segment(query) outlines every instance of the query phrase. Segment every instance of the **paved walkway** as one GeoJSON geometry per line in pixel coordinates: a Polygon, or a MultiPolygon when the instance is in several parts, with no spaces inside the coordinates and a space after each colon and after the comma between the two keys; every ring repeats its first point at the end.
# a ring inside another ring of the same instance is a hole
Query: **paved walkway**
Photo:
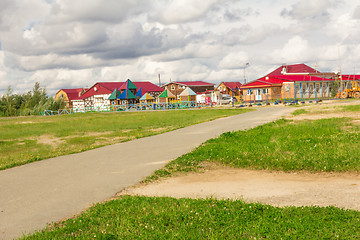
{"type": "Polygon", "coordinates": [[[277,119],[293,111],[293,107],[263,107],[255,111],[192,126],[159,135],[104,147],[89,151],[45,160],[6,170],[0,172],[0,239],[11,239],[19,237],[24,233],[30,233],[44,228],[47,223],[64,219],[70,217],[96,203],[110,198],[124,188],[136,184],[155,170],[164,166],[167,162],[180,156],[192,150],[208,139],[216,137],[223,133],[228,131],[248,129],[277,119]]]}

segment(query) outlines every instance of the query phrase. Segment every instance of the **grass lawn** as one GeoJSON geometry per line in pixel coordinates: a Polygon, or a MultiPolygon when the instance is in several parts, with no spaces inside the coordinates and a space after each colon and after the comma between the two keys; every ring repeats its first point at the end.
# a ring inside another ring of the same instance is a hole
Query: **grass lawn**
{"type": "Polygon", "coordinates": [[[27,239],[266,239],[356,239],[360,238],[360,213],[355,211],[338,209],[334,207],[292,207],[280,208],[259,204],[247,204],[241,201],[215,200],[211,199],[203,200],[160,198],[134,197],[125,196],[104,204],[99,204],[85,212],[75,219],[70,219],[33,235],[23,238],[27,239]]]}
{"type": "MultiPolygon", "coordinates": [[[[350,118],[333,118],[331,119],[322,119],[314,121],[302,121],[296,122],[289,120],[280,120],[246,131],[241,131],[224,133],[218,138],[209,140],[192,152],[184,155],[166,165],[163,169],[157,170],[153,175],[148,177],[144,182],[155,180],[161,177],[166,177],[178,172],[183,172],[196,171],[202,168],[203,162],[213,162],[235,167],[253,169],[261,169],[287,171],[300,171],[304,170],[312,172],[331,171],[343,172],[346,171],[360,171],[360,125],[357,120],[350,118]]],[[[358,111],[360,105],[338,107],[337,111],[358,111]]],[[[294,115],[307,114],[302,109],[294,111],[294,115]]]]}
{"type": "Polygon", "coordinates": [[[199,123],[237,114],[243,113],[250,110],[240,109],[203,109],[199,110],[181,110],[150,112],[101,113],[95,113],[79,114],[44,117],[34,117],[0,118],[0,169],[4,169],[47,158],[79,152],[103,146],[157,134],[199,123]]]}
{"type": "MultiPolygon", "coordinates": [[[[360,215],[358,211],[340,209],[333,207],[291,207],[279,208],[261,204],[248,204],[241,201],[217,200],[211,199],[203,200],[122,196],[118,199],[102,204],[98,204],[75,218],[51,226],[41,232],[25,237],[25,239],[266,239],[360,239],[360,215]]],[[[360,171],[360,156],[358,152],[360,145],[360,125],[352,118],[333,118],[313,121],[303,121],[281,120],[246,131],[241,131],[222,134],[219,138],[211,139],[195,150],[176,159],[147,179],[149,181],[181,172],[195,171],[201,169],[204,162],[214,162],[236,167],[256,169],[265,169],[289,171],[360,171]]],[[[358,111],[356,107],[338,108],[342,111],[358,111]]],[[[307,114],[301,111],[295,114],[307,114]]]]}

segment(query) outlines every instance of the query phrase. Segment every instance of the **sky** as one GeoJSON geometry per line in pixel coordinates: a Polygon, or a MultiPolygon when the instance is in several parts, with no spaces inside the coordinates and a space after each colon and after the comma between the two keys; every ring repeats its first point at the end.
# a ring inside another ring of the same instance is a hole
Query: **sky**
{"type": "Polygon", "coordinates": [[[158,73],[163,84],[172,81],[195,81],[200,80],[218,84],[223,81],[250,81],[261,77],[283,64],[304,63],[323,72],[339,72],[351,74],[360,72],[360,2],[356,0],[205,0],[198,1],[185,0],[0,0],[0,96],[10,85],[14,93],[22,93],[31,90],[37,81],[53,96],[59,89],[66,88],[91,87],[94,83],[131,80],[158,83],[158,73]]]}

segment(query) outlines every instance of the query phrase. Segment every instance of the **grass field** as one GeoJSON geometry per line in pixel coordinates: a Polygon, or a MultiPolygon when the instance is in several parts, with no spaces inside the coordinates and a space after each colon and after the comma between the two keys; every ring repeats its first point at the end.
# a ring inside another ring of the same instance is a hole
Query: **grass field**
{"type": "Polygon", "coordinates": [[[205,109],[201,110],[182,110],[151,112],[107,113],[93,113],[66,115],[47,117],[34,117],[0,118],[0,169],[4,169],[15,166],[56,156],[64,155],[83,151],[106,145],[127,141],[134,139],[162,133],[194,124],[232,115],[243,113],[250,110],[240,109],[205,109]]]}
{"type": "Polygon", "coordinates": [[[256,204],[247,204],[241,201],[212,200],[214,199],[200,200],[164,198],[131,197],[125,196],[104,204],[99,204],[85,212],[75,219],[70,219],[24,239],[310,239],[360,239],[360,216],[358,212],[349,210],[343,210],[332,207],[321,208],[317,207],[294,207],[278,208],[266,205],[256,204]]]}
{"type": "MultiPolygon", "coordinates": [[[[228,166],[252,169],[261,169],[287,171],[300,171],[304,170],[312,172],[333,171],[343,172],[346,171],[360,171],[360,124],[355,120],[351,118],[333,118],[331,119],[322,119],[314,121],[302,121],[296,122],[289,120],[280,120],[246,131],[230,132],[222,134],[219,138],[209,140],[192,152],[184,155],[166,165],[163,169],[157,170],[153,175],[148,177],[145,181],[150,181],[158,179],[160,177],[166,177],[178,172],[184,172],[195,171],[201,169],[204,162],[213,162],[227,165],[228,166]]],[[[360,105],[355,105],[351,106],[343,106],[332,111],[358,111],[360,105]]],[[[294,112],[294,115],[305,114],[302,108],[294,112]]]]}
{"type": "MultiPolygon", "coordinates": [[[[219,200],[210,199],[204,200],[139,197],[123,196],[118,199],[102,204],[98,204],[77,217],[54,225],[39,233],[24,238],[27,239],[311,239],[360,239],[360,214],[356,211],[340,209],[333,207],[291,207],[279,208],[261,204],[248,204],[241,201],[219,200]]],[[[349,118],[333,118],[313,121],[303,121],[281,120],[246,131],[241,131],[222,134],[219,138],[210,140],[192,152],[184,155],[173,161],[150,177],[145,181],[149,181],[181,172],[195,171],[200,170],[205,162],[213,162],[241,168],[280,170],[287,171],[300,171],[305,170],[313,172],[330,171],[360,171],[360,156],[358,152],[360,145],[360,126],[357,119],[349,118]]],[[[357,106],[344,106],[332,111],[359,111],[357,106]]],[[[300,109],[295,115],[308,114],[300,109]]]]}

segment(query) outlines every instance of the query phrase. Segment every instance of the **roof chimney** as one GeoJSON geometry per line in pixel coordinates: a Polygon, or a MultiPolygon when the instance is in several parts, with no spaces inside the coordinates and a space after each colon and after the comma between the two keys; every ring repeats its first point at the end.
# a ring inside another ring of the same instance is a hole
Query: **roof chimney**
{"type": "Polygon", "coordinates": [[[286,75],[287,73],[287,68],[286,64],[283,64],[281,73],[282,75],[286,75]]]}

